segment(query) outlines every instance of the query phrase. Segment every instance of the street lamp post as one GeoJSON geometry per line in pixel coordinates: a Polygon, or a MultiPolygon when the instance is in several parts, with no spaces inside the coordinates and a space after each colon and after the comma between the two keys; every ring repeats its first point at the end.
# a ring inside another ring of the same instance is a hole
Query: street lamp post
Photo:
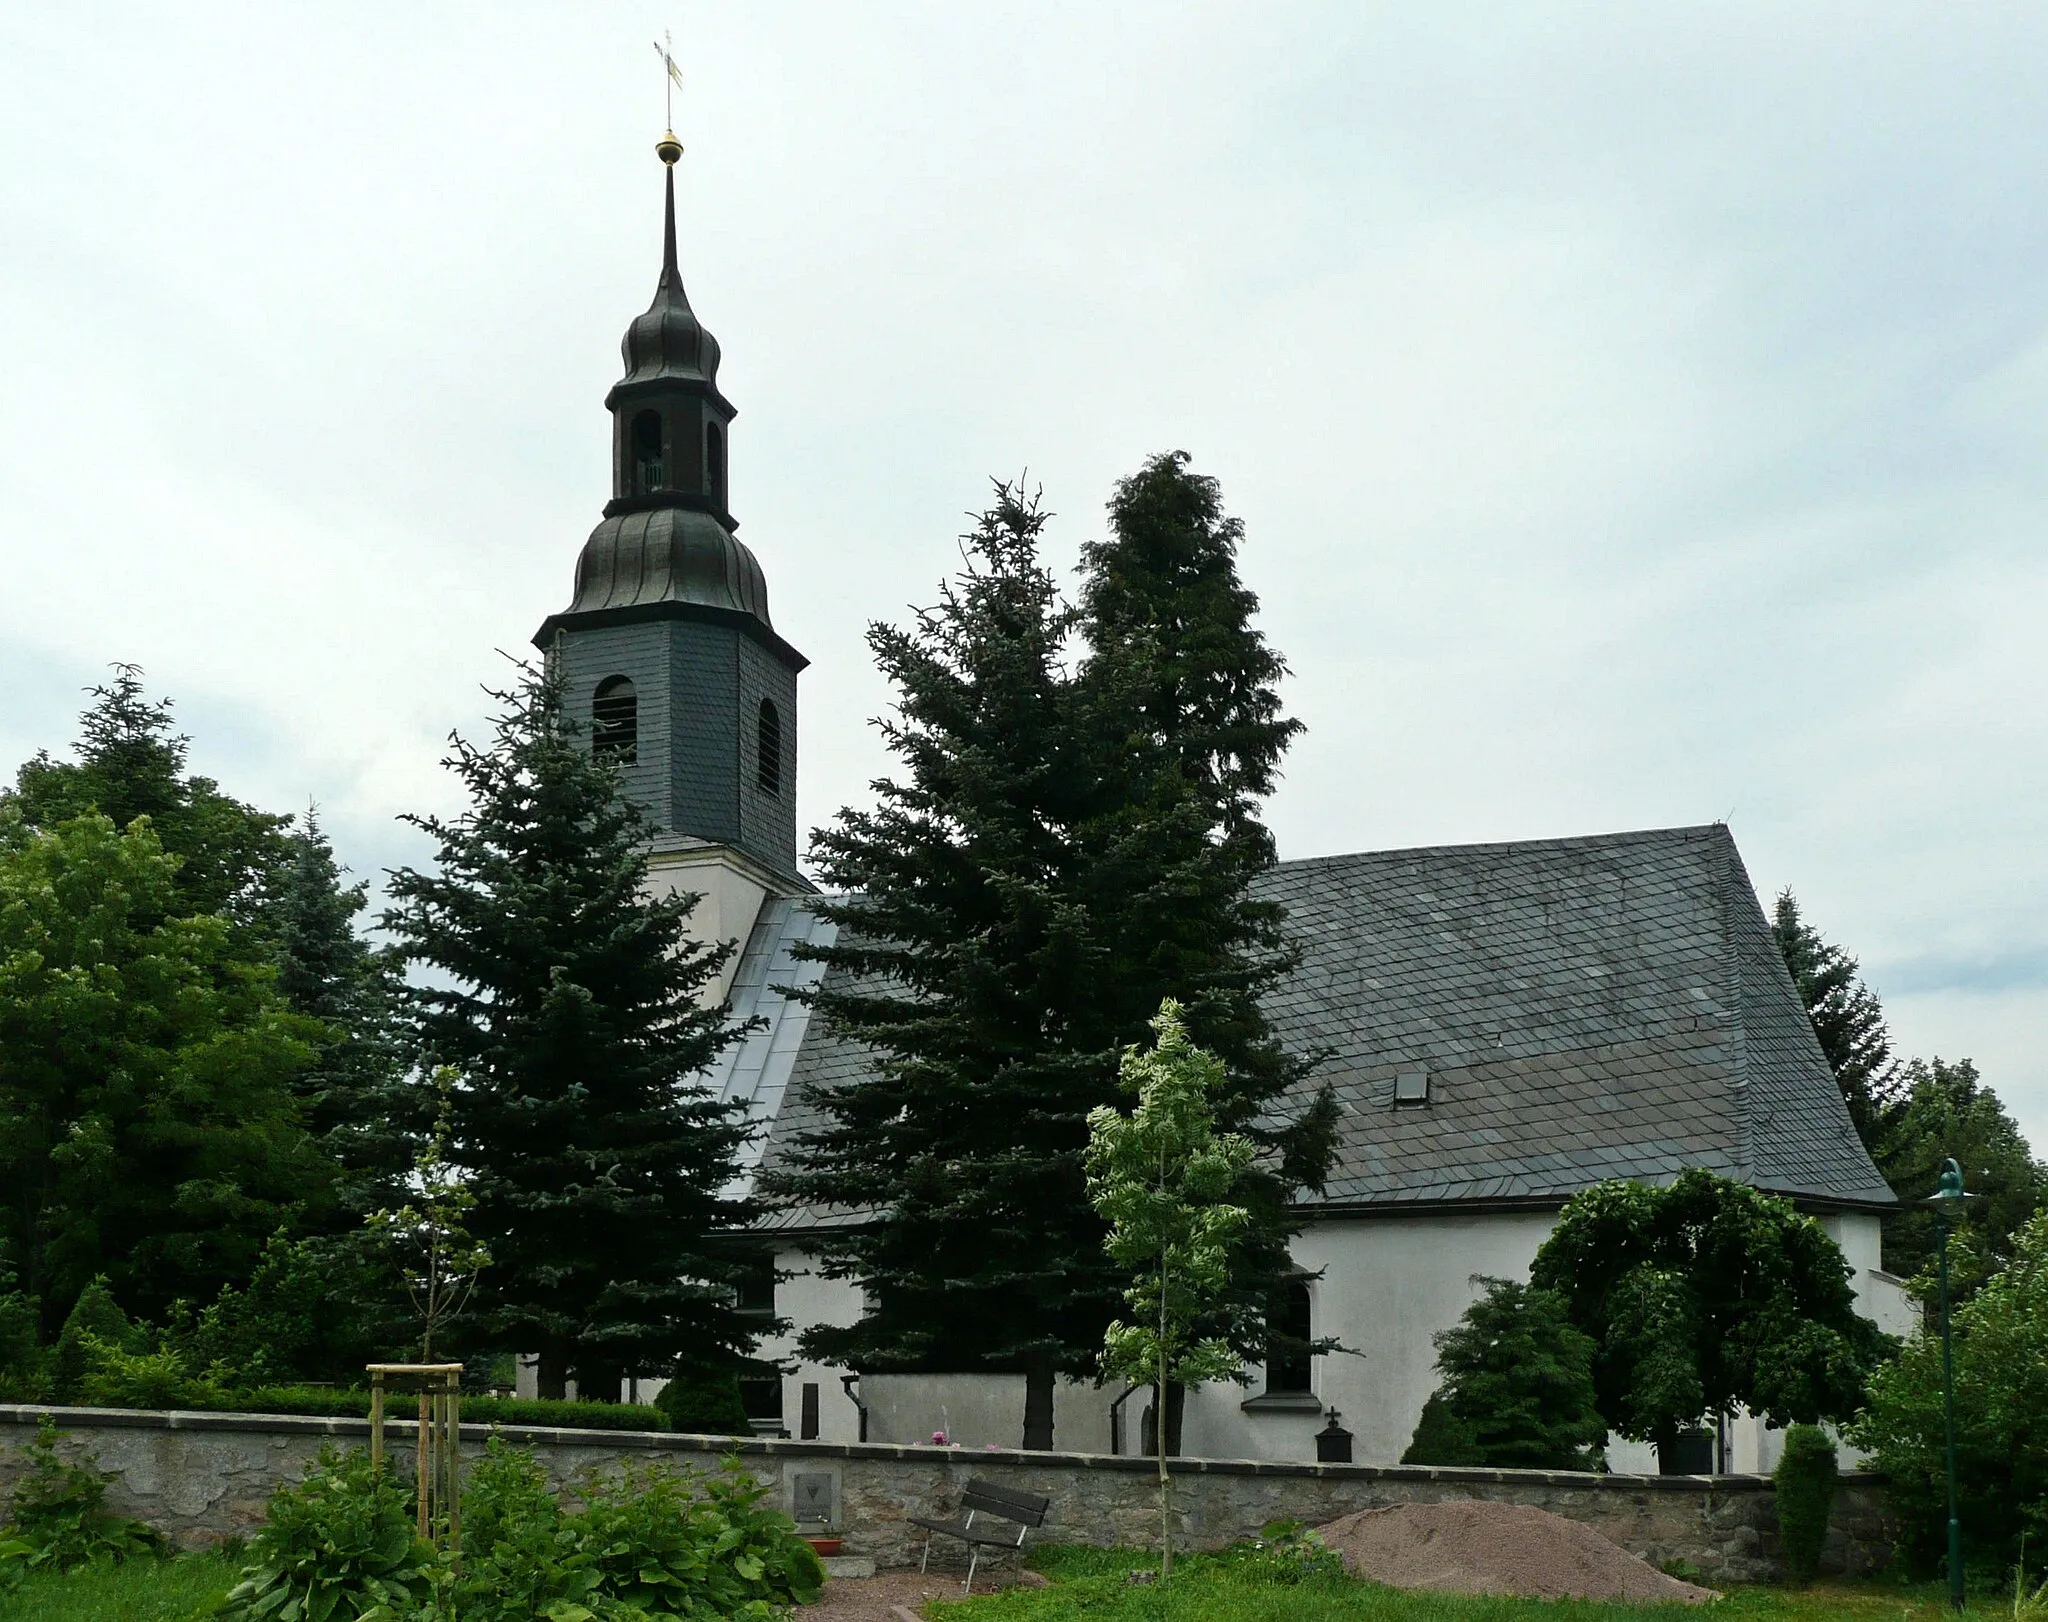
{"type": "Polygon", "coordinates": [[[1965,1607],[1965,1588],[1958,1500],[1953,1361],[1948,1259],[1952,1214],[1968,1196],[1964,1193],[1962,1172],[1957,1159],[1948,1158],[1936,1191],[1926,1202],[1934,1208],[1937,1219],[1940,1328],[1942,1348],[1947,1509],[1949,1599],[1952,1607],[1959,1612],[1965,1607]]]}

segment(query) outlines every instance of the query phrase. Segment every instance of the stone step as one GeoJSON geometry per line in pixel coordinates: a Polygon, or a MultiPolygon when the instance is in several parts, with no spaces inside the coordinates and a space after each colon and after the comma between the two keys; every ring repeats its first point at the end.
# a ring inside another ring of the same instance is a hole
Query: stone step
{"type": "Polygon", "coordinates": [[[873,1577],[877,1571],[873,1557],[862,1555],[843,1555],[823,1557],[822,1563],[827,1576],[833,1578],[864,1579],[873,1577]]]}

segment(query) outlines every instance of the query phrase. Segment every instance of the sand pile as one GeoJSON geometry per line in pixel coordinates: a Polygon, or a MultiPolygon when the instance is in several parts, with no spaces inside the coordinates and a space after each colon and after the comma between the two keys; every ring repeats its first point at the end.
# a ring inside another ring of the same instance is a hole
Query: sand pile
{"type": "Polygon", "coordinates": [[[1396,1587],[1472,1593],[1650,1603],[1698,1603],[1715,1597],[1712,1591],[1670,1577],[1587,1526],[1532,1507],[1477,1500],[1456,1500],[1433,1504],[1408,1504],[1354,1513],[1317,1529],[1353,1574],[1396,1587]]]}

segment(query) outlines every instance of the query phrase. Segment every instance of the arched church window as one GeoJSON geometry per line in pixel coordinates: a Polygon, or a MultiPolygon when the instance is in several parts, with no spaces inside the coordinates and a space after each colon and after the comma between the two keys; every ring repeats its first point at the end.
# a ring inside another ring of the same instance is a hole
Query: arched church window
{"type": "Polygon", "coordinates": [[[724,451],[722,428],[715,422],[706,425],[706,472],[707,492],[716,505],[723,506],[725,482],[724,451]]]}
{"type": "Polygon", "coordinates": [[[592,704],[592,747],[594,756],[622,765],[635,765],[637,758],[637,694],[633,683],[625,676],[612,676],[598,684],[592,704]]]}
{"type": "Polygon", "coordinates": [[[1311,1355],[1309,1347],[1314,1338],[1310,1286],[1304,1278],[1289,1279],[1280,1286],[1268,1315],[1269,1338],[1266,1371],[1267,1392],[1307,1392],[1311,1390],[1311,1355]]]}
{"type": "Polygon", "coordinates": [[[757,784],[763,792],[779,796],[782,777],[782,729],[778,710],[772,700],[763,699],[759,706],[757,730],[757,784]]]}
{"type": "Polygon", "coordinates": [[[635,494],[647,494],[663,488],[667,484],[663,445],[662,421],[659,412],[644,409],[633,418],[630,431],[631,453],[634,471],[635,494]]]}

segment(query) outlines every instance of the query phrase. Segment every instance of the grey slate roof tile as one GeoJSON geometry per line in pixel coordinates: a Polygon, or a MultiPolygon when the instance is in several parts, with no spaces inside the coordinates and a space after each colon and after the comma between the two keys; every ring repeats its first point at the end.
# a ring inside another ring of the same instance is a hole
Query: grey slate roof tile
{"type": "MultiPolygon", "coordinates": [[[[1262,895],[1281,904],[1304,954],[1298,970],[1268,997],[1267,1013],[1287,1046],[1330,1053],[1302,1091],[1329,1084],[1341,1104],[1338,1157],[1323,1193],[1303,1197],[1306,1207],[1383,1208],[1423,1202],[1559,1199],[1608,1176],[1664,1181],[1701,1165],[1773,1190],[1823,1201],[1889,1205],[1894,1198],[1861,1147],[1727,828],[1718,825],[1572,839],[1356,854],[1282,863],[1261,882],[1262,895]],[[1393,1105],[1394,1074],[1421,1063],[1433,1072],[1427,1105],[1393,1105]]],[[[856,1083],[867,1066],[863,1052],[814,1020],[806,1022],[771,1125],[770,1159],[816,1121],[813,1091],[856,1083]]],[[[850,1213],[782,1213],[777,1225],[799,1227],[852,1219],[850,1213]]]]}

